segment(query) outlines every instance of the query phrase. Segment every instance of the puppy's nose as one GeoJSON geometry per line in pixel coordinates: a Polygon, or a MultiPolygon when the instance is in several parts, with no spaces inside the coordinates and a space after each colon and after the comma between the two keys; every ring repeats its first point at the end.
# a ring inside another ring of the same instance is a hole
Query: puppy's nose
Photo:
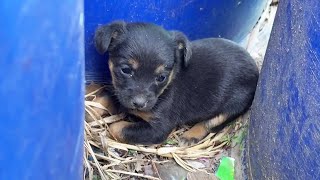
{"type": "Polygon", "coordinates": [[[132,103],[134,107],[139,108],[144,108],[146,105],[147,101],[145,97],[141,96],[137,96],[133,98],[132,103]]]}

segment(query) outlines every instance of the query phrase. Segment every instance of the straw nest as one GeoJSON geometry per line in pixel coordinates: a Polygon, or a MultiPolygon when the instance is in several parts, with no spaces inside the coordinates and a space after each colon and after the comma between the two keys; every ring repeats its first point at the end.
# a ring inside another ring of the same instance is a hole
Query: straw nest
{"type": "Polygon", "coordinates": [[[194,145],[186,147],[179,147],[180,141],[179,136],[189,128],[187,126],[172,132],[168,138],[163,144],[150,146],[135,145],[131,145],[117,142],[113,139],[108,130],[108,125],[112,123],[123,119],[123,114],[112,115],[107,108],[97,101],[99,92],[105,90],[108,86],[97,85],[91,84],[89,88],[87,86],[87,93],[85,96],[85,108],[86,112],[85,129],[85,140],[84,145],[85,149],[84,160],[84,179],[129,179],[133,177],[140,179],[161,179],[156,165],[170,161],[174,161],[187,171],[192,172],[200,171],[210,173],[210,169],[200,169],[187,161],[202,158],[211,158],[223,151],[230,143],[230,134],[241,127],[239,124],[235,123],[216,134],[212,133],[198,143],[194,145]],[[147,166],[151,168],[155,176],[148,175],[145,171],[147,166]]]}

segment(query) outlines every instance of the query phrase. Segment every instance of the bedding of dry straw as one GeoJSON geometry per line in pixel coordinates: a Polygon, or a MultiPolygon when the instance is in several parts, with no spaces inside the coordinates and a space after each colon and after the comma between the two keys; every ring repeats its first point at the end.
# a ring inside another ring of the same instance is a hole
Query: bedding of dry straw
{"type": "Polygon", "coordinates": [[[123,119],[123,114],[112,115],[108,113],[108,109],[96,101],[97,96],[96,95],[99,91],[103,91],[106,86],[97,86],[90,92],[85,95],[85,108],[86,112],[85,131],[85,140],[84,144],[85,148],[84,161],[84,179],[92,180],[93,179],[129,179],[133,177],[140,179],[160,179],[156,164],[169,162],[173,160],[187,171],[192,172],[200,171],[208,173],[212,173],[212,169],[200,169],[188,163],[188,160],[193,160],[201,158],[211,158],[223,151],[225,147],[229,145],[229,138],[225,138],[239,126],[237,123],[227,127],[217,134],[212,133],[197,144],[187,147],[180,147],[179,144],[180,141],[179,136],[189,128],[186,127],[179,129],[170,134],[169,138],[162,144],[150,146],[134,145],[125,144],[117,142],[111,138],[108,129],[109,124],[123,119]],[[147,167],[151,167],[154,176],[146,174],[147,167]]]}

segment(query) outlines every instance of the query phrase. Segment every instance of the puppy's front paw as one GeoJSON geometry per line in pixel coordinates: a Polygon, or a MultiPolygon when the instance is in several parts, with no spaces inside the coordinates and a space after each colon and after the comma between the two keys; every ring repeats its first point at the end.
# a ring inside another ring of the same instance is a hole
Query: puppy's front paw
{"type": "Polygon", "coordinates": [[[190,129],[182,134],[181,139],[181,145],[184,146],[189,146],[197,143],[205,137],[208,133],[207,129],[205,128],[204,123],[198,123],[190,129]]]}
{"type": "Polygon", "coordinates": [[[109,127],[110,133],[115,139],[116,140],[120,142],[126,142],[126,141],[123,135],[123,130],[127,127],[132,124],[132,122],[124,121],[120,121],[118,122],[112,123],[109,127]]]}

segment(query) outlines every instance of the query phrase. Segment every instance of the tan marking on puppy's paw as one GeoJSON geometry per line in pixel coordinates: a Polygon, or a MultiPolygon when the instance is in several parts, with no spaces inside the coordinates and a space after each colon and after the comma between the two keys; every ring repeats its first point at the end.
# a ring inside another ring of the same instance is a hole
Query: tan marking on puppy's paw
{"type": "Polygon", "coordinates": [[[208,133],[207,129],[206,128],[204,123],[203,122],[199,122],[201,123],[198,123],[190,129],[182,134],[181,139],[181,145],[184,146],[189,146],[195,144],[204,138],[208,133]]]}
{"type": "Polygon", "coordinates": [[[209,130],[224,123],[227,119],[227,116],[223,114],[221,114],[207,121],[205,121],[205,126],[207,130],[209,130]]]}
{"type": "Polygon", "coordinates": [[[125,128],[132,124],[132,122],[124,121],[118,121],[120,122],[111,123],[113,124],[109,125],[110,134],[112,135],[114,139],[120,142],[125,142],[125,141],[124,137],[122,133],[124,128],[125,128]]]}
{"type": "Polygon", "coordinates": [[[130,114],[136,115],[135,116],[139,117],[143,120],[147,122],[151,121],[154,117],[154,114],[151,112],[142,111],[136,110],[132,110],[131,109],[130,114]]]}

